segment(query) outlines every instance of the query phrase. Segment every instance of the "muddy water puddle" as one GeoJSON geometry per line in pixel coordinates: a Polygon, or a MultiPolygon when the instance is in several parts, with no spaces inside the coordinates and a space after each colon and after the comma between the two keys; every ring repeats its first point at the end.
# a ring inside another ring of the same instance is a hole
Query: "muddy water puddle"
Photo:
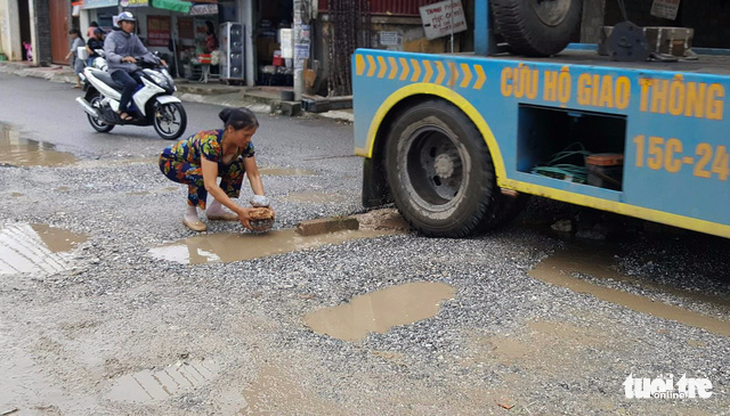
{"type": "Polygon", "coordinates": [[[0,274],[28,273],[47,274],[68,270],[73,267],[70,254],[77,244],[87,240],[86,235],[73,233],[64,229],[56,228],[43,224],[13,224],[0,229],[0,274]]]}
{"type": "Polygon", "coordinates": [[[318,174],[314,171],[310,170],[295,168],[263,168],[258,170],[262,175],[273,176],[310,176],[318,174]]]}
{"type": "Polygon", "coordinates": [[[307,326],[315,332],[343,340],[350,341],[362,339],[372,332],[379,333],[385,333],[395,326],[411,324],[437,315],[442,302],[454,298],[455,294],[455,288],[444,283],[436,282],[414,282],[388,288],[367,294],[355,297],[348,303],[334,307],[322,309],[306,315],[304,319],[307,326]]]}
{"type": "Polygon", "coordinates": [[[283,199],[290,202],[307,203],[323,203],[342,202],[348,199],[340,194],[332,194],[316,192],[295,192],[290,194],[283,199]]]}
{"type": "Polygon", "coordinates": [[[182,362],[175,365],[158,370],[147,370],[123,376],[115,382],[108,395],[111,400],[128,402],[147,403],[166,399],[196,388],[215,378],[219,370],[218,366],[214,361],[202,361],[187,363],[182,362]]]}
{"type": "Polygon", "coordinates": [[[15,166],[58,166],[72,164],[78,161],[72,154],[55,150],[55,145],[48,143],[22,138],[20,132],[6,125],[0,123],[0,166],[4,165],[15,166]]]}
{"type": "Polygon", "coordinates": [[[300,385],[292,374],[288,373],[285,368],[266,364],[259,371],[256,380],[242,391],[246,405],[238,414],[247,415],[305,414],[318,415],[337,415],[346,414],[341,410],[336,408],[335,403],[329,403],[319,399],[317,395],[300,385]]]}
{"type": "Polygon", "coordinates": [[[570,249],[556,253],[537,264],[528,274],[550,284],[570,289],[575,292],[589,294],[599,299],[626,307],[635,311],[701,328],[720,335],[730,336],[730,321],[725,321],[646,297],[611,288],[600,286],[578,277],[582,274],[601,279],[635,283],[645,287],[652,287],[678,296],[709,303],[730,311],[730,302],[702,295],[645,283],[639,283],[634,279],[618,272],[611,254],[598,250],[573,247],[570,249]]]}
{"type": "Polygon", "coordinates": [[[182,241],[157,247],[150,250],[150,255],[154,258],[186,264],[198,264],[216,262],[230,262],[248,260],[307,249],[315,248],[330,244],[340,244],[347,241],[395,234],[395,231],[346,231],[314,236],[301,236],[291,229],[272,231],[261,235],[238,233],[224,233],[193,236],[182,241]]]}

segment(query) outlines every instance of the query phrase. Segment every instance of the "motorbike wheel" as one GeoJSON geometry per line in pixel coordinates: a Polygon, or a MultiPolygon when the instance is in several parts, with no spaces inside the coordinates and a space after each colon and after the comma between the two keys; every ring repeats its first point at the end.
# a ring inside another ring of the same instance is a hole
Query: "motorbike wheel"
{"type": "Polygon", "coordinates": [[[170,103],[162,104],[156,103],[154,109],[154,127],[159,136],[166,140],[175,140],[184,134],[187,124],[187,118],[185,110],[181,103],[170,103]]]}
{"type": "MultiPolygon", "coordinates": [[[[105,123],[101,118],[97,117],[87,114],[87,117],[91,125],[96,131],[104,133],[110,132],[114,127],[114,125],[105,123]]],[[[101,109],[101,102],[102,98],[101,95],[97,94],[93,96],[89,102],[91,106],[97,109],[101,109]]]]}

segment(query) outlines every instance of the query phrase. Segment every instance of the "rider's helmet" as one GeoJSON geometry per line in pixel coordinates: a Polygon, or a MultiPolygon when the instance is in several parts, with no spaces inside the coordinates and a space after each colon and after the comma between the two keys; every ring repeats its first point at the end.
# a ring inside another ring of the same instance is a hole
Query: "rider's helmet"
{"type": "Polygon", "coordinates": [[[135,23],[136,19],[134,15],[130,12],[126,11],[123,12],[118,15],[117,22],[127,21],[135,23]]]}

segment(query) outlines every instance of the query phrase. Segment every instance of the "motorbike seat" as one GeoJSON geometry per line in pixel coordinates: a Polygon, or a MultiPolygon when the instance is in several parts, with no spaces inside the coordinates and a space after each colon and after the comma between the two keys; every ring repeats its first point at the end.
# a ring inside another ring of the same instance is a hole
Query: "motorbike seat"
{"type": "Polygon", "coordinates": [[[102,71],[94,71],[93,74],[95,77],[119,92],[122,92],[123,86],[114,80],[109,73],[102,71]]]}

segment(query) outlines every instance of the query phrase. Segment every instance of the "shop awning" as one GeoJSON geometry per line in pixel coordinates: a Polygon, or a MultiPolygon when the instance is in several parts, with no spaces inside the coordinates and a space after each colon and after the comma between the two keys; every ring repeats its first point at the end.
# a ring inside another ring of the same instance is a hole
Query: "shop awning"
{"type": "Polygon", "coordinates": [[[152,4],[154,8],[169,10],[184,13],[189,13],[191,7],[191,3],[185,1],[179,0],[153,0],[152,4]]]}

